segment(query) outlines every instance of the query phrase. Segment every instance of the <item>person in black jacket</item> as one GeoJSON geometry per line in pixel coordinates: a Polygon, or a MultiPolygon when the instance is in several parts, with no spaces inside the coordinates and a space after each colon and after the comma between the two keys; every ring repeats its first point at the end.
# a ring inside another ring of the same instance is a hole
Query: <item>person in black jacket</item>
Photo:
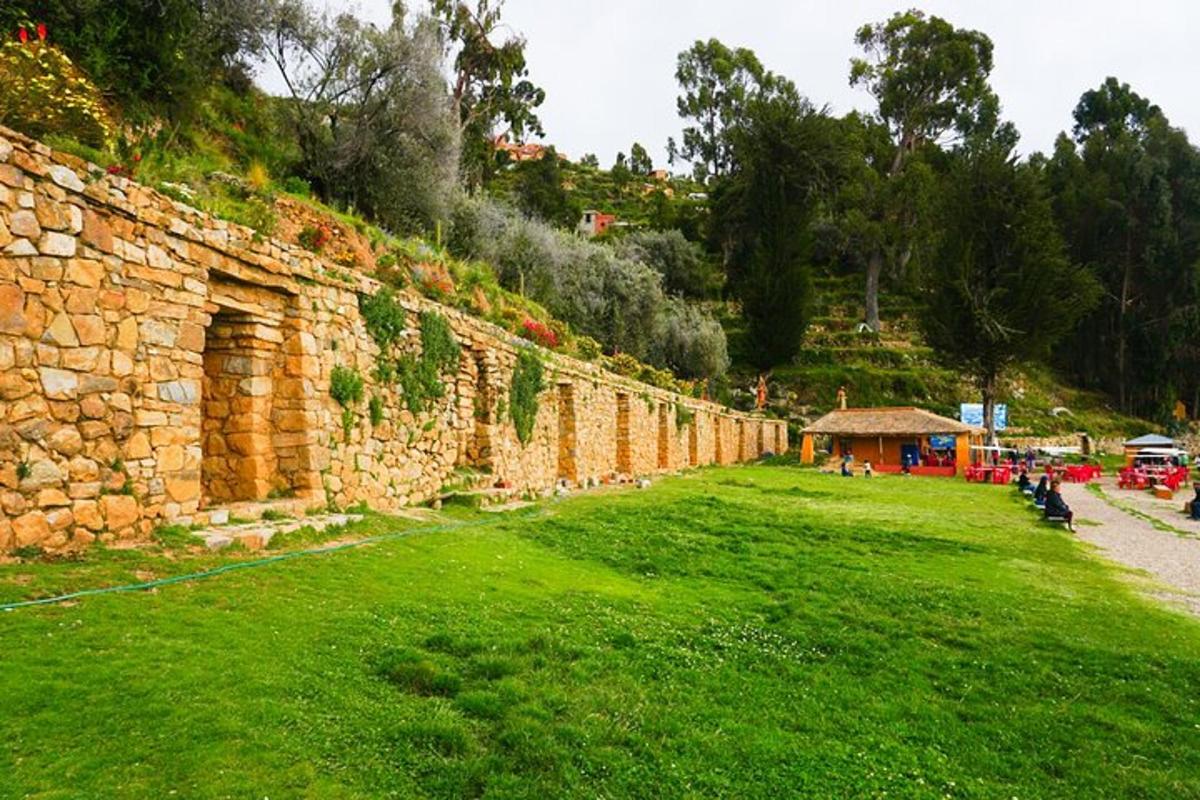
{"type": "Polygon", "coordinates": [[[1190,517],[1194,520],[1200,520],[1200,482],[1194,483],[1195,497],[1191,504],[1191,510],[1190,517]]]}
{"type": "Polygon", "coordinates": [[[1023,493],[1032,493],[1032,485],[1027,472],[1025,468],[1021,468],[1019,474],[1017,485],[1018,490],[1023,493]]]}
{"type": "Polygon", "coordinates": [[[1060,481],[1054,480],[1051,484],[1050,489],[1046,496],[1045,513],[1046,517],[1064,518],[1070,531],[1074,532],[1073,519],[1073,513],[1060,494],[1060,481]]]}
{"type": "Polygon", "coordinates": [[[1049,480],[1047,476],[1043,474],[1033,494],[1035,504],[1040,505],[1044,505],[1046,501],[1046,497],[1049,489],[1049,480]]]}

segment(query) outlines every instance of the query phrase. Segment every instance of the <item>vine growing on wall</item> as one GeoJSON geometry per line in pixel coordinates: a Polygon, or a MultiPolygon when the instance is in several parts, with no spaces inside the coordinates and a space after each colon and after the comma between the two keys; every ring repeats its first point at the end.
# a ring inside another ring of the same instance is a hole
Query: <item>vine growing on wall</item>
{"type": "Polygon", "coordinates": [[[675,418],[677,429],[681,429],[693,422],[695,415],[693,411],[689,409],[681,403],[676,402],[676,416],[675,418]]]}
{"type": "Polygon", "coordinates": [[[355,417],[353,406],[358,404],[363,399],[363,378],[356,370],[338,365],[333,368],[330,380],[330,396],[343,407],[342,418],[342,425],[345,437],[348,442],[355,417]]]}
{"type": "Polygon", "coordinates": [[[383,353],[387,353],[391,345],[400,339],[407,325],[405,309],[396,301],[393,291],[389,288],[384,288],[372,295],[359,295],[360,311],[368,332],[383,353]]]}
{"type": "Polygon", "coordinates": [[[509,410],[519,441],[524,445],[530,441],[538,412],[539,403],[538,398],[544,387],[544,367],[536,352],[531,349],[522,349],[519,353],[512,377],[510,392],[509,410]]]}
{"type": "Polygon", "coordinates": [[[403,354],[393,359],[391,351],[402,339],[407,326],[407,315],[390,288],[385,287],[372,295],[360,295],[359,305],[367,330],[380,349],[380,358],[373,371],[373,376],[379,383],[397,383],[405,406],[413,415],[426,412],[431,402],[446,396],[441,375],[457,371],[461,357],[461,346],[455,336],[448,320],[440,313],[428,309],[419,314],[420,355],[403,354]]]}
{"type": "Polygon", "coordinates": [[[422,348],[422,360],[427,362],[439,373],[457,370],[461,355],[461,348],[453,333],[449,323],[444,316],[434,311],[423,311],[420,315],[420,328],[422,348]]]}

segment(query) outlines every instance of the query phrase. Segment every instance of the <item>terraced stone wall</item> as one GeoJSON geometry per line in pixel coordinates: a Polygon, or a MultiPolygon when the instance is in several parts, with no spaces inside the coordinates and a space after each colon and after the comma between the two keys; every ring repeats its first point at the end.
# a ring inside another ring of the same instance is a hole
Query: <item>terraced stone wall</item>
{"type": "Polygon", "coordinates": [[[733,412],[608,373],[597,366],[543,351],[545,386],[529,442],[519,441],[507,399],[519,351],[532,346],[494,326],[411,293],[399,294],[408,324],[401,350],[420,352],[419,314],[432,309],[446,318],[462,350],[458,368],[443,376],[443,396],[414,414],[395,383],[375,380],[380,354],[358,311],[359,296],[379,290],[376,281],[329,266],[308,250],[260,238],[249,229],[212,218],[144,187],[0,127],[0,552],[34,547],[52,551],[81,547],[93,542],[145,538],[161,522],[204,522],[212,509],[228,502],[292,495],[318,506],[366,503],[381,510],[427,501],[467,473],[480,485],[543,492],[560,483],[589,484],[780,453],[787,448],[785,424],[733,412]],[[343,407],[329,395],[334,368],[351,369],[364,379],[364,397],[343,407]],[[383,414],[375,420],[368,409],[374,396],[383,414]]]}

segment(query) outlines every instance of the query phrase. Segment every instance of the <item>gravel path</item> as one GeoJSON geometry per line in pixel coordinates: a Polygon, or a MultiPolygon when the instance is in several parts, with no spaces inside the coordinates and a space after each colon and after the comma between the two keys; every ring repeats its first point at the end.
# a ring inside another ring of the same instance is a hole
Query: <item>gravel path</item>
{"type": "MultiPolygon", "coordinates": [[[[1086,489],[1084,485],[1062,484],[1063,497],[1075,513],[1078,538],[1097,546],[1106,557],[1129,567],[1148,573],[1159,586],[1148,587],[1149,594],[1185,608],[1200,617],[1200,539],[1156,529],[1152,524],[1115,507],[1086,489]],[[1080,520],[1096,521],[1099,525],[1080,524],[1080,520]]],[[[1104,489],[1118,502],[1134,505],[1110,486],[1104,489]]],[[[1172,520],[1171,525],[1184,530],[1172,520]]]]}
{"type": "Polygon", "coordinates": [[[1174,528],[1200,538],[1200,520],[1191,520],[1182,510],[1184,503],[1192,500],[1195,496],[1192,488],[1188,486],[1176,493],[1175,497],[1170,500],[1159,499],[1149,492],[1117,489],[1115,480],[1107,479],[1103,484],[1106,493],[1123,505],[1131,507],[1144,514],[1149,515],[1174,528]]]}

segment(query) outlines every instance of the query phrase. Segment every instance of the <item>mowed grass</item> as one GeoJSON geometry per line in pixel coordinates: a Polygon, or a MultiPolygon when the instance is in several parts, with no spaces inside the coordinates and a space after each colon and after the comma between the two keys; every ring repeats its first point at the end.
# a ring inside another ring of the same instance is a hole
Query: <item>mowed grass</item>
{"type": "MultiPolygon", "coordinates": [[[[650,490],[584,496],[457,530],[425,534],[141,593],[87,598],[75,606],[27,609],[0,616],[0,796],[48,798],[705,797],[1200,797],[1200,623],[1139,598],[1120,575],[1059,529],[1042,526],[1008,490],[933,479],[846,480],[781,466],[711,469],[659,482],[650,490]]],[[[38,585],[49,586],[60,568],[79,584],[81,564],[39,567],[38,585]]]]}

